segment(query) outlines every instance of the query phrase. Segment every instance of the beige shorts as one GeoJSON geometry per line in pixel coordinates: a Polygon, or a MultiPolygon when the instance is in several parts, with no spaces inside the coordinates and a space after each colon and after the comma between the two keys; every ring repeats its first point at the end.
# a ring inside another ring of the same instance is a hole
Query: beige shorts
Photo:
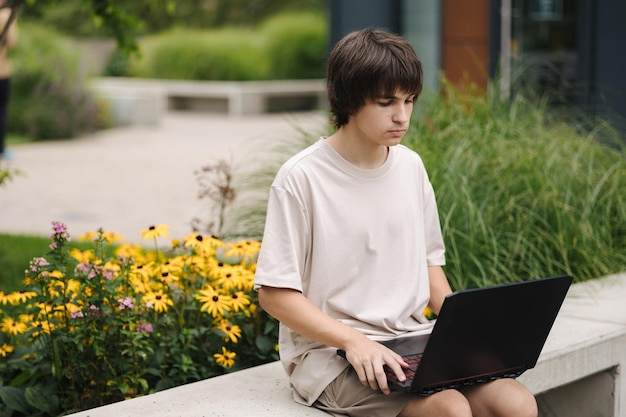
{"type": "Polygon", "coordinates": [[[318,408],[327,412],[336,417],[343,417],[347,416],[356,417],[384,417],[397,416],[411,399],[411,394],[393,391],[388,396],[379,391],[374,391],[367,385],[363,385],[352,367],[347,367],[324,391],[313,405],[318,408]]]}

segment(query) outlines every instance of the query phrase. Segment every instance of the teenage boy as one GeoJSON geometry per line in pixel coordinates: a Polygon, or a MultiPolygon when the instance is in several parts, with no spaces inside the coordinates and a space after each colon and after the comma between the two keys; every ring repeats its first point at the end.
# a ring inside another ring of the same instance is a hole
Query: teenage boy
{"type": "Polygon", "coordinates": [[[451,290],[442,268],[445,262],[444,249],[434,192],[421,159],[416,153],[399,144],[408,128],[414,104],[421,91],[423,78],[421,64],[411,46],[401,37],[384,31],[367,29],[348,34],[333,48],[328,61],[328,94],[336,131],[294,156],[281,167],[270,189],[265,230],[255,280],[261,306],[281,322],[280,347],[281,360],[290,379],[296,401],[322,409],[336,416],[375,416],[537,417],[535,396],[515,380],[507,379],[476,385],[460,391],[450,389],[426,397],[390,391],[383,366],[387,366],[403,381],[405,363],[402,358],[376,341],[429,332],[433,326],[422,314],[427,305],[436,313],[451,290]],[[336,354],[338,348],[346,351],[347,361],[336,354]]]}

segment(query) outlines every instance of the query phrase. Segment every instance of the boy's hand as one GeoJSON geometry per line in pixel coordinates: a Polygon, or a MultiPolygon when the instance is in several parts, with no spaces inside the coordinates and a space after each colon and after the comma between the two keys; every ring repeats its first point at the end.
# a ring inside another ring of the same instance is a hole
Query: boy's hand
{"type": "Polygon", "coordinates": [[[390,370],[396,374],[398,380],[405,381],[406,377],[403,368],[407,368],[410,366],[400,356],[380,343],[365,338],[346,350],[346,358],[351,364],[357,373],[360,380],[364,385],[369,385],[374,390],[380,389],[385,395],[391,392],[387,382],[387,377],[383,367],[386,365],[390,370]]]}

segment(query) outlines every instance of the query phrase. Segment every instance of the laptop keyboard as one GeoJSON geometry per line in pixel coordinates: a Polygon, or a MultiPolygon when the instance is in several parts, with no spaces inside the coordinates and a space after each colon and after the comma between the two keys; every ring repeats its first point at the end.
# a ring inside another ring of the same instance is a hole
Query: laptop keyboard
{"type": "MultiPolygon", "coordinates": [[[[416,370],[422,357],[422,353],[418,354],[412,355],[402,357],[409,366],[408,368],[403,368],[406,377],[406,381],[404,383],[410,382],[413,378],[416,370]]],[[[393,381],[399,384],[403,384],[403,382],[400,382],[393,371],[387,367],[384,367],[388,379],[393,381]]]]}

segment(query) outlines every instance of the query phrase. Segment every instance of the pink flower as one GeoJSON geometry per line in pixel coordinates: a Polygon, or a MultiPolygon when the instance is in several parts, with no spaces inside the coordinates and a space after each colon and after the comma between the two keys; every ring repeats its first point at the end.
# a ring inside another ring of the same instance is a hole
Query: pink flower
{"type": "MultiPolygon", "coordinates": [[[[58,221],[52,221],[52,228],[53,232],[50,236],[50,238],[56,241],[63,241],[70,242],[71,238],[67,230],[67,226],[63,223],[58,221]]],[[[56,246],[53,248],[52,249],[56,249],[56,246]]]]}
{"type": "Polygon", "coordinates": [[[122,310],[127,309],[125,308],[132,309],[134,306],[130,297],[124,297],[126,298],[121,298],[117,300],[120,304],[119,305],[119,309],[122,310]]]}
{"type": "Polygon", "coordinates": [[[32,259],[29,265],[29,269],[33,272],[37,272],[46,267],[50,265],[48,261],[45,258],[41,257],[37,257],[32,259]]]}
{"type": "Polygon", "coordinates": [[[137,332],[142,333],[144,333],[144,336],[148,337],[150,332],[151,334],[154,330],[153,325],[149,323],[143,323],[145,324],[142,324],[137,328],[137,332]]]}
{"type": "Polygon", "coordinates": [[[73,311],[70,313],[70,317],[74,319],[76,318],[80,318],[84,317],[84,314],[80,311],[73,311]]]}

